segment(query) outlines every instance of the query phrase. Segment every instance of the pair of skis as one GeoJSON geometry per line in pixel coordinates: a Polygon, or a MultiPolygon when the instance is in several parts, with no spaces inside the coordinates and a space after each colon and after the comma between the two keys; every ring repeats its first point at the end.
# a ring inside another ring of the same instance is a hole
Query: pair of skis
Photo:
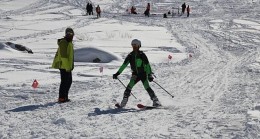
{"type": "MultiPolygon", "coordinates": [[[[140,109],[151,109],[160,108],[163,106],[156,106],[158,107],[154,106],[148,106],[141,104],[137,104],[137,107],[140,109]]],[[[157,83],[157,82],[153,81],[155,83],[160,87],[166,92],[173,98],[175,97],[172,95],[160,85],[157,83]]],[[[116,102],[115,107],[120,108],[122,108],[118,102],[117,104],[116,102]]],[[[126,88],[127,88],[120,79],[117,78],[120,83],[126,88]]],[[[137,99],[134,95],[130,92],[132,96],[136,99],[137,99]]]]}
{"type": "MultiPolygon", "coordinates": [[[[154,109],[162,107],[161,106],[157,107],[153,106],[148,106],[141,104],[137,104],[137,107],[140,109],[154,109]]],[[[122,108],[119,103],[116,103],[115,106],[117,108],[122,108]]]]}

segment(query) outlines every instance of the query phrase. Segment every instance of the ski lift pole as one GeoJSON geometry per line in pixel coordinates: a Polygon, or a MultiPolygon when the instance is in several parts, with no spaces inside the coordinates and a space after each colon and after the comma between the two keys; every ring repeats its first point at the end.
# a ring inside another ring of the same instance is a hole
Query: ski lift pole
{"type": "Polygon", "coordinates": [[[154,80],[153,82],[155,83],[160,87],[166,92],[173,98],[175,97],[172,95],[160,85],[156,82],[154,80]]]}
{"type": "MultiPolygon", "coordinates": [[[[117,78],[122,85],[126,88],[127,88],[120,79],[117,78]]],[[[132,96],[136,99],[137,99],[134,95],[130,92],[132,96]]]]}

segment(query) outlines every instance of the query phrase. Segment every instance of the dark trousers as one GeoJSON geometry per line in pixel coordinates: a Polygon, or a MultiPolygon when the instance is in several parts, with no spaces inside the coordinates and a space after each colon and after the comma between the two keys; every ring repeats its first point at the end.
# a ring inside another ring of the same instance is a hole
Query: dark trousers
{"type": "Polygon", "coordinates": [[[144,12],[145,16],[148,16],[148,18],[150,14],[149,10],[147,10],[144,12]]]}
{"type": "Polygon", "coordinates": [[[97,13],[97,18],[100,18],[101,17],[101,13],[97,13]]]}
{"type": "Polygon", "coordinates": [[[64,69],[60,69],[61,81],[59,91],[59,98],[64,98],[68,99],[68,95],[70,87],[71,87],[72,81],[72,74],[70,70],[70,72],[66,72],[66,70],[64,69]]]}

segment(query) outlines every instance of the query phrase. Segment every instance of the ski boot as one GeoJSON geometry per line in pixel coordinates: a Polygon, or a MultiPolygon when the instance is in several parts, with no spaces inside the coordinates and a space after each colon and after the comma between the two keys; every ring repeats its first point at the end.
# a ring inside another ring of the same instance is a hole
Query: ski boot
{"type": "Polygon", "coordinates": [[[128,99],[130,95],[131,90],[130,89],[126,89],[124,93],[124,96],[122,101],[121,102],[120,106],[121,108],[126,106],[126,105],[128,101],[128,99]]]}
{"type": "Polygon", "coordinates": [[[153,101],[153,106],[156,107],[162,106],[157,97],[155,97],[151,100],[153,101]]]}

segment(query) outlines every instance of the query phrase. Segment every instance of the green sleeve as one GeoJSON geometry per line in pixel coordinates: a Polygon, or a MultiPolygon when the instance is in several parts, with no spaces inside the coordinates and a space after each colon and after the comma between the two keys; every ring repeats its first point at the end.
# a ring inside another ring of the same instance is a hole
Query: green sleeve
{"type": "Polygon", "coordinates": [[[68,65],[70,72],[74,67],[74,51],[72,42],[68,43],[68,44],[67,48],[68,46],[68,51],[67,49],[68,53],[67,52],[68,55],[68,64],[70,65],[68,65]]]}
{"type": "Polygon", "coordinates": [[[58,44],[60,48],[60,53],[62,58],[68,58],[68,50],[67,52],[68,48],[67,50],[68,42],[67,44],[66,40],[62,39],[58,44]]]}
{"type": "Polygon", "coordinates": [[[127,66],[130,62],[130,55],[128,55],[125,60],[123,64],[121,66],[118,71],[118,72],[120,75],[127,66]]]}
{"type": "Polygon", "coordinates": [[[146,55],[144,53],[144,58],[143,56],[144,60],[144,70],[148,75],[151,74],[152,74],[152,70],[150,64],[146,55]]]}
{"type": "Polygon", "coordinates": [[[145,72],[149,75],[150,74],[152,74],[152,72],[150,64],[149,63],[145,65],[145,70],[144,68],[145,72]]]}

